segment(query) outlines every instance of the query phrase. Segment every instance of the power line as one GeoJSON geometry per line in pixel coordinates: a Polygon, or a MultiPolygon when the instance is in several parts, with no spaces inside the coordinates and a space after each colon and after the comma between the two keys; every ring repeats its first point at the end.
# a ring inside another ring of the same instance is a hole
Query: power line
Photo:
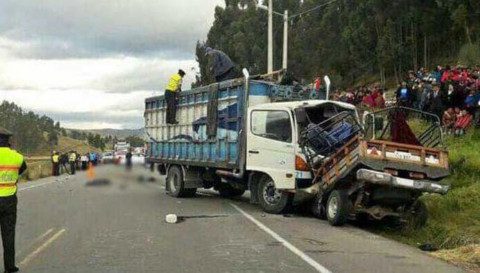
{"type": "Polygon", "coordinates": [[[330,4],[339,0],[331,0],[331,1],[324,3],[312,8],[307,10],[291,16],[290,15],[289,19],[293,19],[294,18],[302,15],[313,11],[318,9],[322,7],[330,4]]]}

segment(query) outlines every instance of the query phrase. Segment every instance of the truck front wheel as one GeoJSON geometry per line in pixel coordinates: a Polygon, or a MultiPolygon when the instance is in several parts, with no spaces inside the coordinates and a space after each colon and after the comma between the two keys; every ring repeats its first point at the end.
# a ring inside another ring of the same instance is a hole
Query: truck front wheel
{"type": "Polygon", "coordinates": [[[179,198],[184,197],[190,197],[194,196],[196,192],[196,188],[186,189],[181,169],[177,166],[173,166],[169,168],[167,177],[166,182],[166,187],[168,192],[171,196],[179,198]]]}
{"type": "Polygon", "coordinates": [[[424,227],[426,224],[428,217],[428,211],[426,206],[424,202],[420,200],[416,200],[408,210],[405,214],[404,216],[406,223],[407,224],[403,227],[406,229],[413,229],[413,230],[424,227]]]}
{"type": "Polygon", "coordinates": [[[293,195],[276,189],[274,182],[269,176],[265,175],[259,181],[258,199],[260,204],[262,208],[265,212],[275,214],[279,214],[289,209],[292,203],[293,199],[293,195]]]}
{"type": "Polygon", "coordinates": [[[332,226],[340,226],[346,223],[348,217],[349,209],[349,203],[348,196],[346,192],[341,190],[335,190],[330,193],[327,201],[326,210],[326,215],[329,222],[332,226]]]}

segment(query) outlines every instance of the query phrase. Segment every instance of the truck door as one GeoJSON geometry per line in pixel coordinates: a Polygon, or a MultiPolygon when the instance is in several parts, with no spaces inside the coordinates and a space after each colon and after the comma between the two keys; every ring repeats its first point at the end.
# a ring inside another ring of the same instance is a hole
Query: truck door
{"type": "Polygon", "coordinates": [[[284,110],[251,110],[249,113],[249,120],[247,132],[247,170],[252,170],[262,172],[268,174],[274,181],[277,189],[295,189],[295,150],[293,142],[295,138],[291,113],[286,109],[284,110]]]}

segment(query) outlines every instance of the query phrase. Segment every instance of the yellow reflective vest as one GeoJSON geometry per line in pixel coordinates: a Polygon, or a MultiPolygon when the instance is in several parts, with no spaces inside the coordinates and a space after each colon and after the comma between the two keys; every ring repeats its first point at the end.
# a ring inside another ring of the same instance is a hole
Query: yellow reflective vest
{"type": "Polygon", "coordinates": [[[58,163],[59,161],[59,155],[55,154],[53,155],[52,156],[52,162],[54,163],[58,163]]]}
{"type": "Polygon", "coordinates": [[[19,176],[19,171],[23,163],[23,156],[15,151],[9,148],[5,147],[0,147],[0,197],[6,197],[11,196],[15,194],[17,190],[17,184],[19,176]]]}
{"type": "Polygon", "coordinates": [[[172,75],[166,88],[166,90],[173,91],[171,92],[176,92],[180,90],[181,88],[182,82],[182,78],[178,73],[173,75],[172,75]]]}

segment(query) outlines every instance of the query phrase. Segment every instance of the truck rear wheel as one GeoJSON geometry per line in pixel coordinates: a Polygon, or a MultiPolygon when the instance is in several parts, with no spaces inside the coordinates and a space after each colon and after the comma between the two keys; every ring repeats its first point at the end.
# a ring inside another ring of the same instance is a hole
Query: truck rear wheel
{"type": "Polygon", "coordinates": [[[323,193],[319,193],[314,199],[311,204],[311,211],[315,217],[324,220],[326,219],[326,210],[324,198],[324,194],[323,193]]]}
{"type": "Polygon", "coordinates": [[[291,207],[293,199],[293,195],[276,189],[274,182],[269,176],[265,175],[260,179],[259,183],[258,198],[260,205],[265,212],[275,214],[279,214],[285,211],[291,207]]]}
{"type": "Polygon", "coordinates": [[[330,193],[327,201],[326,210],[326,215],[329,222],[332,226],[340,226],[346,223],[348,217],[349,209],[349,203],[348,196],[346,192],[341,190],[335,190],[330,193]]]}
{"type": "Polygon", "coordinates": [[[171,196],[179,198],[184,197],[191,197],[195,195],[197,189],[195,188],[186,189],[181,169],[177,166],[173,166],[169,168],[167,177],[166,181],[167,187],[168,192],[171,196]]]}

